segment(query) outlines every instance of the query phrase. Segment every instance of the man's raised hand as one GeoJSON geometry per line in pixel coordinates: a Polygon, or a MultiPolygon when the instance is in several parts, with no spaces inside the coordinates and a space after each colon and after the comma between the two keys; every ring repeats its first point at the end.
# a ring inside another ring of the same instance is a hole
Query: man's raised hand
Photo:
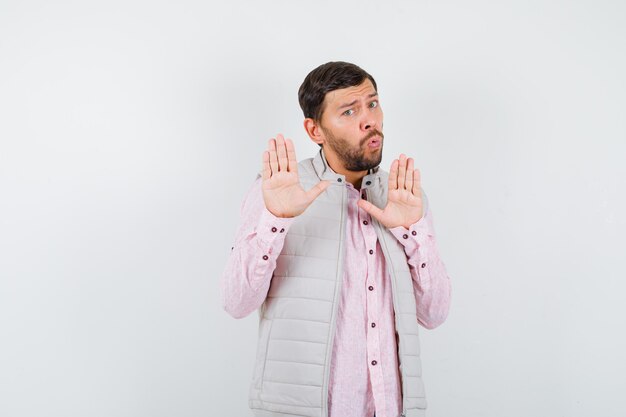
{"type": "Polygon", "coordinates": [[[292,141],[284,138],[282,134],[278,134],[277,137],[269,140],[267,150],[263,152],[262,175],[262,186],[263,196],[266,208],[274,215],[278,217],[294,217],[299,215],[330,185],[330,181],[321,181],[308,191],[304,190],[299,181],[296,155],[292,141]]]}
{"type": "Polygon", "coordinates": [[[357,204],[387,228],[393,228],[399,226],[403,226],[408,229],[414,223],[421,219],[423,212],[423,205],[420,182],[420,173],[418,169],[414,167],[413,159],[401,154],[399,158],[393,161],[390,170],[388,182],[388,199],[386,207],[382,210],[366,200],[360,199],[357,204]]]}

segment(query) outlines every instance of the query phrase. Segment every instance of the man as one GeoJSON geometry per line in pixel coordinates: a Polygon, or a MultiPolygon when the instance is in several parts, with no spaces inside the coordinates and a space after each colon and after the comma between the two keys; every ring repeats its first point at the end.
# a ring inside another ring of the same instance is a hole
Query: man
{"type": "Polygon", "coordinates": [[[418,323],[431,330],[447,318],[451,285],[436,246],[432,217],[413,159],[401,154],[391,165],[389,174],[380,168],[383,144],[383,115],[374,78],[355,64],[331,61],[310,72],[299,89],[299,101],[305,116],[304,127],[309,137],[322,148],[316,156],[298,163],[292,141],[280,135],[270,140],[262,159],[262,170],[242,205],[242,220],[221,282],[224,309],[238,319],[258,309],[260,319],[258,345],[249,403],[255,416],[408,417],[423,416],[426,405],[419,354],[418,323]]]}

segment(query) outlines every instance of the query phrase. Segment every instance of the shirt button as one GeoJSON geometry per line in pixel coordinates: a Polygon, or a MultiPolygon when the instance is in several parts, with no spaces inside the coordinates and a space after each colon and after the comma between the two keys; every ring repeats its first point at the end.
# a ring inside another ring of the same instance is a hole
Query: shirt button
{"type": "Polygon", "coordinates": [[[371,323],[371,326],[372,328],[376,327],[376,323],[371,323]]]}
{"type": "Polygon", "coordinates": [[[271,230],[272,232],[276,232],[277,230],[277,228],[276,227],[272,227],[271,230]]]}
{"type": "Polygon", "coordinates": [[[376,364],[377,366],[377,361],[375,360],[374,360],[370,363],[375,366],[376,364]]]}
{"type": "Polygon", "coordinates": [[[342,179],[341,178],[337,178],[337,182],[341,183],[342,181],[342,179]]]}
{"type": "Polygon", "coordinates": [[[363,223],[364,225],[368,225],[368,221],[366,220],[364,220],[363,223]]]}
{"type": "Polygon", "coordinates": [[[412,231],[411,234],[414,236],[417,234],[416,231],[412,231]]]}
{"type": "Polygon", "coordinates": [[[421,266],[421,268],[425,268],[426,264],[427,263],[422,263],[421,266]]]}
{"type": "Polygon", "coordinates": [[[407,239],[408,237],[407,233],[406,235],[405,233],[403,236],[404,239],[407,239]]]}
{"type": "Polygon", "coordinates": [[[374,288],[373,286],[369,286],[368,288],[371,292],[372,290],[373,292],[374,288]]]}
{"type": "Polygon", "coordinates": [[[366,185],[369,185],[367,186],[371,185],[371,181],[366,181],[366,185]]]}
{"type": "Polygon", "coordinates": [[[283,228],[282,228],[280,229],[280,233],[282,233],[286,230],[283,228]]]}
{"type": "Polygon", "coordinates": [[[266,255],[263,255],[262,259],[263,257],[263,260],[267,260],[270,258],[266,255]]]}
{"type": "Polygon", "coordinates": [[[374,252],[371,248],[369,251],[369,254],[373,254],[374,252]]]}

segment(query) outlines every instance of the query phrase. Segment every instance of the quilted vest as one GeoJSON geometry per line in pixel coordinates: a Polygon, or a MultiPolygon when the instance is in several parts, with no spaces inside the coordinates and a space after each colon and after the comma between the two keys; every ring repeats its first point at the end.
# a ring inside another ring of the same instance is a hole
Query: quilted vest
{"type": "MultiPolygon", "coordinates": [[[[259,309],[259,327],[256,359],[248,404],[256,417],[328,417],[328,390],[331,358],[338,306],[343,277],[344,240],[348,201],[345,176],[333,172],[328,166],[321,149],[317,156],[301,161],[298,166],[300,182],[306,191],[322,180],[332,180],[331,185],[300,215],[295,218],[285,238],[265,301],[259,309]]],[[[401,417],[424,417],[426,403],[421,371],[418,325],[412,279],[403,247],[387,229],[372,218],[391,279],[400,375],[403,400],[401,417]]],[[[366,199],[381,209],[386,205],[388,173],[376,167],[362,179],[362,190],[366,189],[366,199]]],[[[425,213],[427,208],[427,197],[423,193],[425,213]]]]}

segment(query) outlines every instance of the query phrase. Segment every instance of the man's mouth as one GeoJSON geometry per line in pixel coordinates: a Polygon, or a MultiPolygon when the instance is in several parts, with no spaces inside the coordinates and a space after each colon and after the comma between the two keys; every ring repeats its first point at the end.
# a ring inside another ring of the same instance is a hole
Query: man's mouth
{"type": "Polygon", "coordinates": [[[382,138],[379,136],[374,136],[369,140],[367,144],[368,148],[373,149],[379,148],[381,146],[382,142],[382,138]]]}

